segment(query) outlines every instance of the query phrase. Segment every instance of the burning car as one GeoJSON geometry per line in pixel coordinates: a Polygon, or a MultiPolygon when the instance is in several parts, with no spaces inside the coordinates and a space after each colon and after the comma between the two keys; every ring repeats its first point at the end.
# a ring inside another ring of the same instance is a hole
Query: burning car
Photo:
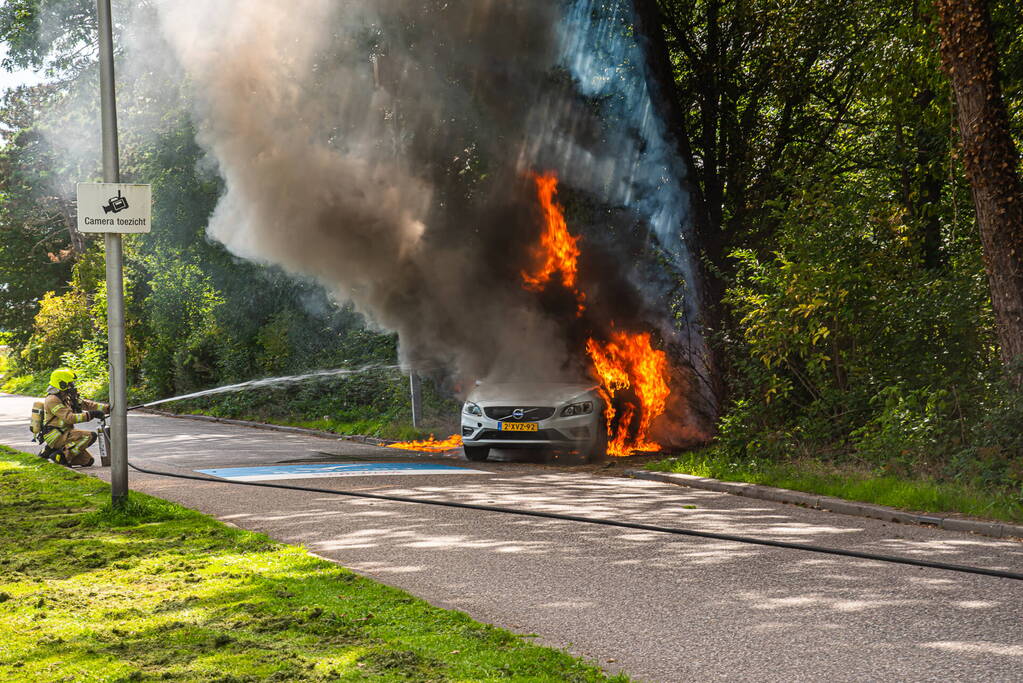
{"type": "Polygon", "coordinates": [[[463,406],[461,417],[463,449],[468,460],[482,461],[487,458],[491,449],[553,449],[577,452],[587,460],[603,458],[607,447],[607,435],[603,401],[597,385],[582,383],[512,383],[480,383],[469,395],[463,406]]]}
{"type": "Polygon", "coordinates": [[[676,387],[681,384],[665,349],[652,326],[628,316],[618,321],[593,309],[598,298],[589,296],[580,272],[581,236],[570,233],[562,207],[555,199],[558,181],[555,173],[532,174],[544,224],[538,241],[532,246],[530,264],[519,272],[522,289],[543,296],[553,286],[558,296],[561,317],[572,330],[566,337],[578,376],[590,376],[593,382],[529,382],[479,383],[467,398],[461,413],[461,432],[442,440],[434,439],[391,444],[392,448],[430,452],[448,452],[462,445],[468,460],[485,461],[491,449],[549,449],[573,452],[590,460],[604,456],[621,457],[661,451],[657,421],[668,411],[674,375],[676,387]]]}

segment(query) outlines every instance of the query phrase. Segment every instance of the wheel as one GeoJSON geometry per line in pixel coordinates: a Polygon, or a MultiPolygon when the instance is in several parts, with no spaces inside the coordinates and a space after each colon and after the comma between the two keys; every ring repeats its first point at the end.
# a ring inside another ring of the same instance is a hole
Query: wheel
{"type": "Polygon", "coordinates": [[[485,461],[488,456],[490,448],[488,447],[474,446],[463,446],[463,450],[467,459],[471,461],[478,462],[485,461]]]}

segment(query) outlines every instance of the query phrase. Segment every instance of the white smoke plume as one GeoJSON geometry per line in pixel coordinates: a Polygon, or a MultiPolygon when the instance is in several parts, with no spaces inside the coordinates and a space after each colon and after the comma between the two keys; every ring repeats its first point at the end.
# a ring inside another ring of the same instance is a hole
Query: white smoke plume
{"type": "Polygon", "coordinates": [[[447,369],[463,381],[502,371],[494,359],[515,358],[513,365],[549,377],[563,366],[568,351],[559,326],[516,287],[510,255],[500,249],[512,234],[525,243],[522,227],[533,222],[522,194],[530,189],[515,167],[527,112],[553,56],[555,16],[545,0],[469,0],[445,2],[297,0],[286,4],[270,0],[170,0],[157,4],[161,29],[193,87],[201,140],[218,164],[227,189],[210,222],[209,233],[239,256],[278,264],[296,273],[314,276],[340,297],[351,300],[376,323],[399,333],[404,361],[419,367],[447,369]],[[473,185],[464,174],[502,179],[478,184],[481,194],[500,186],[506,196],[464,199],[452,187],[473,185]]]}

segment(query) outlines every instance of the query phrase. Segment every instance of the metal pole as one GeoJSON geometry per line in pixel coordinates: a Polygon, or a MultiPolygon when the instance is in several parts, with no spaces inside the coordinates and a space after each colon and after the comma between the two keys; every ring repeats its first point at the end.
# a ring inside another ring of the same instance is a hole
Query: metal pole
{"type": "Polygon", "coordinates": [[[419,429],[422,423],[422,407],[421,384],[420,376],[413,370],[410,374],[410,382],[412,409],[412,423],[414,428],[419,429]]]}
{"type": "MultiPolygon", "coordinates": [[[[118,233],[105,233],[108,320],[109,387],[111,406],[111,486],[113,505],[123,504],[128,493],[125,321],[123,286],[122,239],[118,233]]],[[[100,79],[102,123],[103,171],[104,182],[120,183],[111,13],[109,0],[96,0],[99,32],[100,79]]]]}

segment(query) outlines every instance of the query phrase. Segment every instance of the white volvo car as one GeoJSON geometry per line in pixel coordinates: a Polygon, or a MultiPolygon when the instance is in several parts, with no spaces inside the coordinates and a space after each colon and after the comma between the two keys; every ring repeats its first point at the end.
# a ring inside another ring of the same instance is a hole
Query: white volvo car
{"type": "Polygon", "coordinates": [[[463,406],[461,420],[464,453],[470,461],[484,461],[492,449],[551,449],[577,453],[589,461],[604,458],[607,442],[603,403],[595,385],[575,383],[480,383],[471,392],[463,406]]]}

